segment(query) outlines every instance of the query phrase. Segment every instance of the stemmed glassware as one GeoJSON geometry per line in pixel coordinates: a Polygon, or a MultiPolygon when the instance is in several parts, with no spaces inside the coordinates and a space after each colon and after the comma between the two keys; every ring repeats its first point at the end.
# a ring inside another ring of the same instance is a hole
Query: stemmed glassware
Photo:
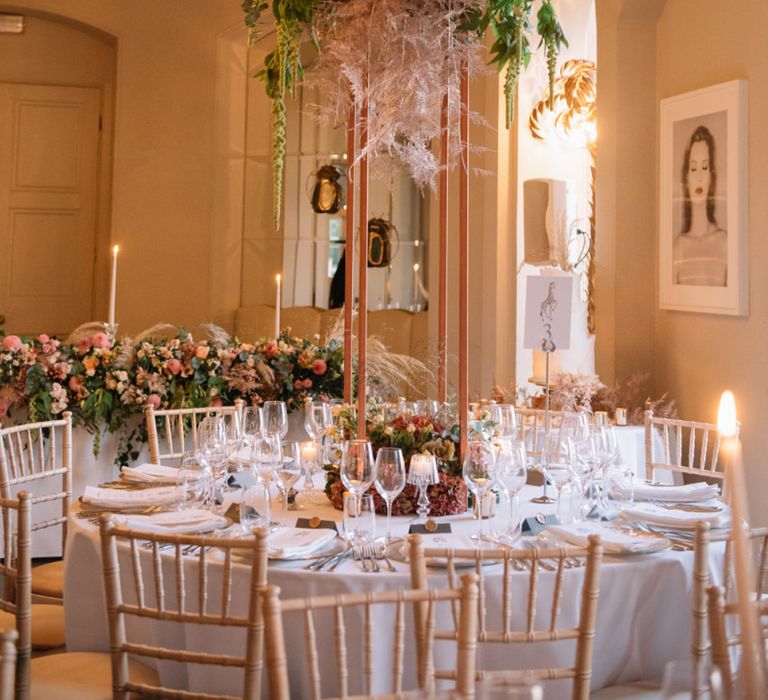
{"type": "Polygon", "coordinates": [[[496,404],[490,407],[490,418],[496,425],[497,432],[500,437],[509,437],[515,435],[517,427],[517,421],[514,404],[496,404]]]}
{"type": "Polygon", "coordinates": [[[320,444],[323,442],[327,431],[333,424],[331,409],[328,403],[321,401],[307,401],[305,408],[305,414],[304,423],[306,431],[312,440],[320,444]]]}
{"type": "Polygon", "coordinates": [[[387,524],[384,542],[388,544],[393,541],[391,534],[391,514],[393,502],[404,489],[406,482],[406,473],[403,453],[399,448],[389,447],[381,447],[376,455],[375,468],[376,475],[375,482],[376,489],[385,501],[387,506],[387,524]]]}
{"type": "Polygon", "coordinates": [[[340,477],[346,489],[358,498],[364,494],[374,481],[376,474],[371,444],[368,440],[354,439],[344,444],[340,469],[340,477]]]}
{"type": "Polygon", "coordinates": [[[429,500],[427,496],[427,490],[428,486],[439,482],[439,476],[436,459],[434,455],[428,454],[416,453],[411,456],[409,468],[406,478],[406,482],[419,488],[419,498],[417,504],[417,516],[425,521],[429,512],[429,500]]]}
{"type": "Polygon", "coordinates": [[[572,499],[578,494],[580,517],[581,489],[581,484],[573,464],[575,460],[572,449],[572,440],[561,433],[552,433],[546,437],[543,448],[542,473],[549,483],[553,484],[557,493],[558,511],[558,516],[561,523],[566,523],[573,519],[575,504],[572,499]],[[571,495],[571,508],[567,508],[566,495],[569,491],[571,495]]]}
{"type": "Polygon", "coordinates": [[[284,524],[287,524],[289,498],[291,490],[302,474],[301,467],[298,444],[294,442],[281,445],[281,460],[275,465],[273,474],[275,482],[282,497],[283,513],[284,524]]]}
{"type": "Polygon", "coordinates": [[[286,435],[288,431],[287,409],[284,401],[268,401],[264,403],[262,411],[262,434],[266,436],[278,436],[279,439],[283,439],[286,435]]]}
{"type": "Polygon", "coordinates": [[[526,454],[524,441],[509,437],[497,438],[496,481],[501,489],[508,508],[508,518],[497,517],[494,521],[494,539],[509,544],[521,535],[521,524],[519,501],[519,492],[525,486],[528,474],[526,454]]]}
{"type": "Polygon", "coordinates": [[[227,444],[228,438],[225,420],[220,416],[209,416],[202,420],[197,429],[197,447],[195,456],[201,465],[209,472],[211,479],[209,506],[214,511],[220,498],[221,480],[227,474],[228,458],[227,444]]]}
{"type": "MultiPolygon", "coordinates": [[[[496,456],[493,446],[488,442],[480,440],[470,440],[467,446],[467,450],[463,465],[463,477],[478,503],[482,503],[485,495],[494,484],[496,480],[497,472],[496,456]]],[[[474,536],[473,539],[490,538],[486,522],[486,531],[474,536]]]]}

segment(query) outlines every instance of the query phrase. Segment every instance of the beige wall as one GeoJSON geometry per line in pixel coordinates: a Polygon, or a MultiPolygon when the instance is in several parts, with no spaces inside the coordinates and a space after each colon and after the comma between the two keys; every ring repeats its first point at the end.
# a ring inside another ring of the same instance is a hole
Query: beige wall
{"type": "MultiPolygon", "coordinates": [[[[111,237],[124,248],[120,261],[117,318],[123,333],[134,333],[161,320],[192,327],[211,318],[219,309],[212,306],[209,286],[216,283],[211,253],[217,238],[212,182],[216,165],[215,142],[218,39],[230,29],[242,24],[240,4],[229,0],[133,0],[129,3],[93,0],[26,0],[14,3],[2,3],[1,8],[30,13],[45,13],[90,25],[114,37],[117,42],[114,161],[111,237]]],[[[99,268],[107,266],[107,259],[100,250],[99,268]]],[[[106,313],[106,300],[97,310],[106,313]]]]}
{"type": "Polygon", "coordinates": [[[666,392],[678,401],[681,417],[715,421],[720,392],[730,387],[736,395],[742,430],[752,515],[757,524],[768,523],[768,512],[762,503],[768,484],[763,436],[768,417],[765,389],[768,371],[761,349],[767,337],[768,276],[761,274],[759,262],[768,258],[768,241],[760,226],[768,217],[768,199],[762,194],[768,186],[768,162],[761,156],[768,151],[768,136],[760,121],[768,108],[768,57],[764,33],[757,28],[768,26],[768,5],[760,0],[738,0],[725,4],[708,0],[669,0],[650,3],[643,0],[598,0],[599,99],[598,214],[600,276],[599,282],[598,371],[604,379],[630,374],[634,369],[651,369],[655,394],[666,392]],[[658,310],[658,100],[733,79],[749,80],[749,209],[750,315],[744,318],[658,310]]]}

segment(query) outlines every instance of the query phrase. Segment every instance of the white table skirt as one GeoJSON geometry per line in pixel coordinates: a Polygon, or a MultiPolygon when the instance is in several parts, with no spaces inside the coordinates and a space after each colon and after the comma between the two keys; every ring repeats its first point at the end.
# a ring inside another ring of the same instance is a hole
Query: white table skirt
{"type": "MultiPolygon", "coordinates": [[[[693,552],[668,551],[660,554],[628,557],[605,557],[601,575],[601,588],[593,662],[593,689],[635,679],[660,679],[666,661],[687,657],[690,647],[693,552]]],[[[108,650],[109,643],[101,571],[101,558],[97,527],[73,517],[69,533],[65,579],[66,638],[68,650],[108,650]]],[[[364,574],[354,562],[346,561],[334,573],[303,571],[304,562],[271,564],[268,583],[279,586],[283,598],[410,587],[408,566],[395,562],[397,573],[364,574]]],[[[573,641],[537,645],[480,645],[478,664],[482,668],[513,668],[566,666],[573,663],[573,641]]],[[[160,670],[164,681],[197,691],[240,694],[242,673],[197,666],[180,668],[163,665],[160,670]]],[[[215,632],[198,625],[187,625],[174,638],[186,648],[214,650],[218,653],[241,653],[245,634],[228,630],[215,632]]],[[[302,619],[292,619],[285,630],[293,697],[306,697],[306,670],[302,619]]],[[[567,570],[560,623],[575,625],[583,568],[567,570]]],[[[317,626],[323,678],[335,679],[333,624],[319,618],[317,626]]],[[[245,612],[248,600],[248,567],[233,566],[233,612],[245,612]]],[[[494,620],[501,606],[500,573],[492,566],[487,573],[488,621],[494,620]],[[493,587],[493,578],[499,579],[499,587],[493,587]]],[[[553,572],[541,571],[537,627],[547,624],[553,572]]],[[[391,612],[389,618],[376,621],[377,658],[391,653],[393,634],[391,612]]],[[[168,624],[140,620],[136,633],[144,641],[167,639],[168,624]]],[[[347,642],[351,669],[362,669],[362,637],[359,629],[349,629],[347,642]]],[[[528,573],[518,572],[519,586],[512,595],[521,602],[513,617],[519,628],[525,616],[528,573]]],[[[451,666],[452,643],[436,643],[436,668],[451,666]]],[[[526,487],[520,500],[527,515],[553,508],[532,505],[528,499],[539,492],[538,487],[526,487]]],[[[450,518],[454,532],[473,532],[478,524],[468,515],[450,518]]],[[[187,600],[196,601],[195,558],[188,558],[187,600]]],[[[553,699],[569,696],[563,681],[546,687],[546,696],[553,699]]],[[[325,518],[339,520],[341,514],[326,504],[312,511],[325,518]]],[[[404,534],[411,520],[393,517],[393,533],[404,534]]],[[[717,582],[722,552],[713,549],[712,574],[717,582]]],[[[437,571],[430,576],[430,586],[446,585],[445,574],[437,571]]],[[[167,571],[168,601],[176,601],[170,565],[167,571]]],[[[450,626],[450,612],[438,610],[438,626],[450,626]]],[[[377,527],[383,532],[385,518],[378,518],[377,527]]],[[[388,669],[382,682],[387,690],[388,669]]],[[[152,583],[147,579],[146,588],[152,591],[152,583]]],[[[215,578],[213,562],[209,578],[215,578]]]]}

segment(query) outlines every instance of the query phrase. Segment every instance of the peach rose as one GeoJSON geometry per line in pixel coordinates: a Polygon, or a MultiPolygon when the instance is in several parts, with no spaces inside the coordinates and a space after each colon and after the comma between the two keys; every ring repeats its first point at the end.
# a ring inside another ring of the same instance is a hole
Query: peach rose
{"type": "Polygon", "coordinates": [[[68,383],[71,391],[77,391],[81,387],[83,382],[82,377],[78,376],[71,376],[68,383]]]}
{"type": "Polygon", "coordinates": [[[308,389],[312,387],[313,383],[311,379],[307,378],[305,379],[304,379],[302,383],[304,388],[308,389]]]}
{"type": "Polygon", "coordinates": [[[303,384],[302,380],[298,379],[296,379],[294,383],[294,387],[295,389],[299,389],[303,388],[303,384]]]}
{"type": "Polygon", "coordinates": [[[205,360],[208,356],[209,352],[209,347],[207,346],[201,345],[196,347],[195,354],[196,357],[201,360],[205,360]]]}
{"type": "Polygon", "coordinates": [[[147,398],[147,404],[151,405],[154,409],[158,409],[161,404],[161,399],[159,395],[155,394],[150,394],[147,398]]]}
{"type": "Polygon", "coordinates": [[[327,370],[327,366],[326,362],[322,359],[315,359],[312,364],[312,369],[313,373],[317,375],[321,375],[325,374],[327,370]]]}
{"type": "Polygon", "coordinates": [[[8,335],[3,338],[3,349],[7,351],[15,352],[21,349],[22,345],[22,341],[18,336],[14,335],[8,335]]]}
{"type": "Polygon", "coordinates": [[[270,340],[265,347],[265,352],[268,357],[275,357],[279,354],[278,343],[274,340],[270,340]]]}
{"type": "Polygon", "coordinates": [[[181,363],[177,358],[173,358],[168,361],[166,366],[168,370],[171,374],[176,375],[181,371],[182,367],[181,363]]]}

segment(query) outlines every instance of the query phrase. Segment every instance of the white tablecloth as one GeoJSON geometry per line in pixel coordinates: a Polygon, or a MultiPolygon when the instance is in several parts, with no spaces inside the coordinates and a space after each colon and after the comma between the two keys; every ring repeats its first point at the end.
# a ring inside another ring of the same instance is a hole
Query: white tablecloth
{"type": "MultiPolygon", "coordinates": [[[[690,643],[693,552],[668,551],[660,554],[628,557],[605,557],[601,575],[601,588],[593,662],[593,689],[635,679],[660,679],[666,661],[687,657],[690,643]]],[[[101,559],[97,527],[73,517],[69,535],[65,579],[66,636],[68,650],[108,650],[108,632],[101,576],[101,559]]],[[[391,589],[410,586],[408,566],[395,562],[397,573],[364,574],[354,562],[345,562],[334,573],[305,571],[304,563],[273,563],[269,570],[269,582],[280,587],[283,598],[323,594],[391,589]]],[[[478,662],[481,668],[514,668],[567,665],[573,662],[573,642],[542,645],[481,645],[478,662]]],[[[240,672],[192,666],[183,669],[161,667],[163,677],[198,691],[240,694],[242,681],[240,672]]],[[[188,649],[200,648],[226,653],[241,653],[245,635],[231,631],[215,633],[201,626],[189,625],[175,639],[188,649]]],[[[304,697],[306,672],[302,620],[295,619],[285,628],[293,697],[304,697]]],[[[576,620],[583,568],[567,570],[561,623],[574,624],[576,620]]],[[[245,613],[248,600],[248,568],[238,565],[233,568],[233,610],[245,613]]],[[[323,677],[334,678],[333,625],[319,620],[320,649],[325,651],[323,677]]],[[[538,600],[540,608],[539,625],[546,625],[553,573],[542,572],[538,600]]],[[[500,608],[501,586],[494,587],[494,567],[487,570],[489,621],[500,608]]],[[[349,630],[348,645],[351,669],[362,668],[362,646],[355,630],[349,630]]],[[[512,594],[521,604],[512,623],[525,619],[527,572],[518,572],[519,586],[512,594]]],[[[145,641],[167,636],[168,625],[140,621],[142,637],[145,641]]],[[[376,627],[378,642],[391,653],[392,621],[382,619],[376,627]]],[[[469,515],[450,518],[454,532],[473,532],[478,525],[469,515]]],[[[520,497],[523,508],[529,514],[554,508],[531,505],[529,499],[541,489],[528,486],[520,497]]],[[[195,560],[190,557],[187,565],[188,601],[196,600],[195,560]]],[[[444,667],[452,660],[451,643],[437,643],[437,668],[444,667]]],[[[547,698],[562,698],[570,694],[562,682],[547,687],[547,698]]],[[[311,511],[327,519],[339,519],[340,514],[327,505],[311,511]]],[[[404,534],[411,520],[393,517],[393,533],[404,534]]],[[[431,586],[445,585],[445,575],[437,571],[429,577],[431,586]]],[[[449,612],[438,612],[438,625],[449,626],[449,612]]],[[[716,581],[720,566],[714,560],[711,568],[716,581]]],[[[383,534],[384,518],[378,518],[377,526],[383,534]]],[[[722,553],[714,549],[713,557],[720,558],[722,553]]],[[[169,566],[167,582],[173,585],[169,566]]]]}

